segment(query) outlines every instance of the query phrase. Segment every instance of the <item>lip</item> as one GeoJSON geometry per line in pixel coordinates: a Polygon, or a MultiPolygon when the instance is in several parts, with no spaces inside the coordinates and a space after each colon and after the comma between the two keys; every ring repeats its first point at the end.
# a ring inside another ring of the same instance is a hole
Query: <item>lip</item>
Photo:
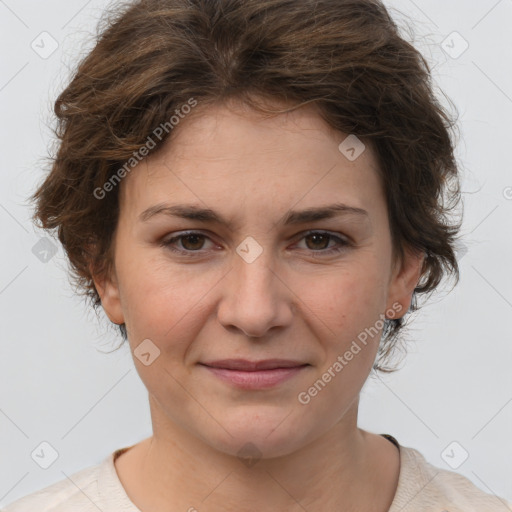
{"type": "Polygon", "coordinates": [[[251,361],[240,359],[227,359],[203,363],[199,363],[214,375],[224,381],[243,389],[263,389],[275,386],[295,376],[304,370],[309,364],[296,361],[277,359],[273,359],[257,361],[251,361]]]}
{"type": "Polygon", "coordinates": [[[250,371],[269,370],[280,368],[289,368],[302,366],[307,364],[299,361],[280,359],[272,359],[253,361],[242,359],[225,359],[223,360],[219,360],[202,363],[201,364],[211,367],[232,370],[250,371]]]}

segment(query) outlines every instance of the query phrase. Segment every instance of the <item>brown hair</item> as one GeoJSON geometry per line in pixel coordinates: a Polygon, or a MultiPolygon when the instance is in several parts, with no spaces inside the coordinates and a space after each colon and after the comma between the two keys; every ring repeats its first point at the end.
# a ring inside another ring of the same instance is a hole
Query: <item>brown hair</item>
{"type": "MultiPolygon", "coordinates": [[[[415,289],[410,311],[418,310],[417,295],[433,292],[447,273],[460,278],[453,246],[461,223],[450,222],[448,215],[460,201],[460,186],[450,130],[455,125],[433,93],[429,66],[418,50],[400,36],[398,28],[381,2],[374,0],[141,0],[117,7],[100,23],[96,46],[79,64],[70,83],[56,101],[58,150],[47,177],[31,198],[35,203],[34,221],[46,230],[56,229],[71,264],[70,272],[77,292],[87,296],[96,310],[102,304],[91,277],[91,266],[98,275],[108,275],[113,265],[112,243],[119,212],[119,187],[114,186],[99,199],[97,191],[116,175],[148,140],[158,126],[168,126],[170,117],[193,97],[201,110],[212,104],[234,99],[262,112],[270,112],[257,98],[280,100],[295,108],[311,103],[332,129],[355,135],[374,149],[387,200],[394,251],[401,258],[405,246],[426,253],[419,283],[415,289]]],[[[386,320],[375,370],[395,371],[385,366],[404,326],[403,318],[386,320]]],[[[151,137],[159,149],[173,131],[167,130],[161,138],[151,137]]],[[[125,324],[119,326],[124,342],[127,338],[125,324]]]]}

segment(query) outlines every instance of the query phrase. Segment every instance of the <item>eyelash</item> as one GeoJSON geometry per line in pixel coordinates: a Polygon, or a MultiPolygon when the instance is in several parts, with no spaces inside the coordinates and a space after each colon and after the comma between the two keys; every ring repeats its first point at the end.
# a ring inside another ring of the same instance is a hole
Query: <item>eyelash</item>
{"type": "MultiPolygon", "coordinates": [[[[193,251],[184,249],[183,250],[177,249],[172,245],[177,241],[190,236],[199,236],[208,239],[210,238],[208,236],[200,232],[193,231],[189,231],[162,241],[160,245],[168,249],[173,252],[186,257],[196,257],[202,255],[202,250],[193,251]]],[[[327,236],[331,239],[337,240],[338,247],[329,249],[313,251],[309,250],[315,254],[318,253],[323,256],[327,256],[340,253],[347,249],[352,244],[347,240],[327,232],[321,231],[308,231],[298,240],[300,241],[308,236],[317,234],[327,236]]]]}

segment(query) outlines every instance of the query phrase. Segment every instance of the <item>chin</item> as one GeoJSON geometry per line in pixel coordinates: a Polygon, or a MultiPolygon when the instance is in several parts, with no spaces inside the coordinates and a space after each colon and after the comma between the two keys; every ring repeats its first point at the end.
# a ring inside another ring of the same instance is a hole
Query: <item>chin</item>
{"type": "Polygon", "coordinates": [[[290,421],[293,415],[290,409],[282,408],[275,408],[253,407],[251,412],[245,407],[237,407],[235,415],[230,416],[225,414],[223,424],[229,434],[217,425],[216,431],[219,436],[203,434],[203,438],[209,439],[209,444],[214,448],[229,455],[236,456],[242,459],[274,458],[287,455],[307,444],[307,426],[298,421],[290,421]]]}

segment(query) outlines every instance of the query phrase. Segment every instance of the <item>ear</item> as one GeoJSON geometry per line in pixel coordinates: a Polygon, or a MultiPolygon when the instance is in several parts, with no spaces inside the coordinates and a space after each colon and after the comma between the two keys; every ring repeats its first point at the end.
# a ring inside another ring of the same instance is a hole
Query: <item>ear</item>
{"type": "Polygon", "coordinates": [[[95,287],[101,299],[102,306],[109,319],[114,323],[119,325],[125,322],[121,305],[119,289],[116,274],[114,270],[100,274],[95,274],[91,269],[91,275],[92,275],[95,287]]]}
{"type": "Polygon", "coordinates": [[[397,260],[394,265],[388,288],[387,310],[391,309],[393,311],[397,310],[397,302],[401,307],[393,318],[401,318],[406,314],[410,307],[414,290],[421,276],[425,257],[425,253],[421,251],[413,250],[409,248],[404,248],[404,256],[401,261],[397,260]]]}

